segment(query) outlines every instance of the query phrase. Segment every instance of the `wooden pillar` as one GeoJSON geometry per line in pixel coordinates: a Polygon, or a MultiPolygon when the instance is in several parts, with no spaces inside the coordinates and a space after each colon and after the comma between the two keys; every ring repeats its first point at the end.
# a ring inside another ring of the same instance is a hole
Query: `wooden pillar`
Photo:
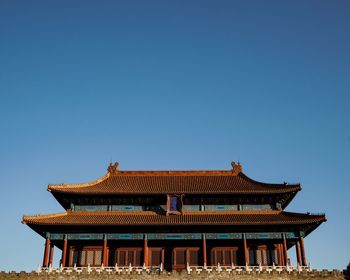
{"type": "Polygon", "coordinates": [[[243,245],[244,255],[244,259],[245,265],[249,264],[249,258],[247,245],[246,238],[245,234],[243,234],[243,245]]]}
{"type": "Polygon", "coordinates": [[[278,263],[277,261],[276,265],[283,265],[281,264],[282,260],[281,252],[280,248],[280,244],[278,244],[280,243],[276,244],[278,259],[278,263]]]}
{"type": "Polygon", "coordinates": [[[104,236],[103,251],[103,263],[104,267],[107,267],[108,265],[108,261],[107,246],[107,235],[104,236]]]}
{"type": "Polygon", "coordinates": [[[50,247],[49,259],[49,263],[48,265],[52,267],[53,260],[54,250],[54,246],[51,242],[50,247]]]}
{"type": "Polygon", "coordinates": [[[282,266],[286,265],[284,263],[284,259],[283,248],[282,243],[280,243],[278,244],[279,250],[280,261],[279,265],[282,266]]]}
{"type": "Polygon", "coordinates": [[[295,245],[296,249],[297,264],[300,266],[302,266],[302,261],[300,247],[300,243],[298,240],[295,245]]]}
{"type": "Polygon", "coordinates": [[[299,239],[300,243],[301,251],[302,264],[303,266],[307,266],[306,254],[305,253],[304,241],[303,237],[300,237],[299,239]]]}
{"type": "Polygon", "coordinates": [[[207,264],[207,247],[206,240],[206,236],[207,235],[203,234],[203,265],[206,266],[207,264]]]}
{"type": "Polygon", "coordinates": [[[45,243],[44,255],[43,260],[43,267],[48,267],[49,256],[50,246],[50,239],[51,238],[47,237],[45,243]]]}
{"type": "Polygon", "coordinates": [[[285,267],[288,263],[288,258],[287,247],[287,243],[285,234],[283,234],[283,247],[284,263],[285,267]]]}
{"type": "Polygon", "coordinates": [[[144,239],[144,249],[143,247],[144,253],[144,264],[145,266],[149,266],[149,252],[148,245],[147,234],[145,234],[144,239]]]}
{"type": "Polygon", "coordinates": [[[62,254],[62,255],[61,261],[62,267],[66,267],[66,263],[67,251],[67,243],[68,243],[67,239],[67,235],[65,235],[63,243],[62,254]]]}

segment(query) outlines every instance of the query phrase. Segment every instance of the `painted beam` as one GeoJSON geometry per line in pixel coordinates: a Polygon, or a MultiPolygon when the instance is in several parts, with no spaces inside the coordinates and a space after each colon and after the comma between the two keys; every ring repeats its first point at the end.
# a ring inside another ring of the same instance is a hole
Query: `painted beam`
{"type": "MultiPolygon", "coordinates": [[[[258,233],[206,233],[206,240],[223,239],[235,239],[240,240],[244,234],[246,235],[246,239],[281,239],[285,236],[286,239],[292,240],[296,240],[301,237],[299,232],[260,232],[258,233]]],[[[150,240],[202,240],[202,233],[147,233],[149,241],[150,240]]],[[[144,240],[144,233],[106,233],[107,239],[110,240],[144,240]]],[[[104,233],[72,233],[67,235],[67,240],[104,240],[104,233]]],[[[64,240],[64,234],[56,233],[52,233],[50,240],[64,240]]]]}

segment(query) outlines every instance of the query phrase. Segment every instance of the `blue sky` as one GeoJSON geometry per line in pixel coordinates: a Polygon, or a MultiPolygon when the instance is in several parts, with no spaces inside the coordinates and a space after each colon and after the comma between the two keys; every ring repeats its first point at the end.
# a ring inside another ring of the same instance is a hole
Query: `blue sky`
{"type": "MultiPolygon", "coordinates": [[[[350,243],[349,205],[350,155],[350,1],[73,1],[0,1],[0,126],[1,214],[0,270],[34,270],[42,260],[44,240],[20,222],[23,214],[53,213],[63,210],[46,190],[48,183],[70,183],[90,181],[104,175],[109,161],[120,161],[120,169],[230,169],[231,160],[241,161],[245,173],[254,179],[267,182],[302,182],[303,189],[286,210],[302,212],[325,212],[328,220],[305,240],[308,261],[316,268],[343,269],[349,261],[350,243]]],[[[56,264],[60,254],[57,249],[55,258],[56,264]]],[[[295,259],[294,247],[289,253],[295,259]]]]}

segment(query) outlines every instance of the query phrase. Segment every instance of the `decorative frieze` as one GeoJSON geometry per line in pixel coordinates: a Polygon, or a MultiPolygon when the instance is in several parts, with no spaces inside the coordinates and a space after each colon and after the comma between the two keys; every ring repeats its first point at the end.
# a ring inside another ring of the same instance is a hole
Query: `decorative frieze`
{"type": "MultiPolygon", "coordinates": [[[[147,233],[148,240],[201,240],[203,237],[202,233],[147,233]]],[[[287,239],[296,239],[303,236],[305,234],[302,232],[284,232],[286,233],[278,232],[267,232],[263,233],[245,233],[246,239],[282,239],[284,233],[287,239]]],[[[108,233],[106,236],[108,240],[144,240],[144,233],[108,233]]],[[[98,234],[94,233],[88,234],[78,234],[68,234],[67,236],[68,240],[104,240],[104,234],[98,234]]],[[[205,233],[207,239],[242,239],[244,233],[205,233]]],[[[64,234],[56,233],[50,233],[50,240],[64,240],[64,234]]]]}

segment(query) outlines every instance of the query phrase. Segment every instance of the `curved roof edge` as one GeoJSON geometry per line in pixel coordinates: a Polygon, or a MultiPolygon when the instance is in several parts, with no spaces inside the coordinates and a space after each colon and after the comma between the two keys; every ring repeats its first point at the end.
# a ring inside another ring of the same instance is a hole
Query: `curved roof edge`
{"type": "Polygon", "coordinates": [[[277,225],[286,224],[306,224],[321,223],[327,221],[325,214],[302,213],[288,212],[276,210],[262,211],[256,211],[252,210],[246,211],[209,211],[205,213],[201,212],[185,212],[180,216],[170,216],[162,215],[149,211],[135,211],[135,213],[118,211],[99,211],[95,212],[73,211],[68,211],[60,213],[50,214],[46,214],[31,216],[23,216],[22,221],[23,224],[33,224],[52,225],[56,224],[67,225],[109,225],[113,224],[118,225],[148,224],[150,222],[154,224],[174,224],[174,222],[184,224],[223,224],[230,225],[245,224],[249,225],[260,224],[273,224],[277,225]],[[143,219],[147,217],[151,219],[148,223],[143,219]],[[199,220],[195,217],[203,217],[203,220],[199,220]],[[233,217],[242,217],[238,220],[233,217]],[[215,220],[209,218],[214,216],[215,220]],[[272,217],[278,217],[277,220],[272,217]]]}
{"type": "Polygon", "coordinates": [[[96,180],[83,183],[71,184],[62,183],[60,184],[49,184],[47,190],[51,192],[51,191],[55,191],[58,188],[66,187],[70,188],[74,188],[87,187],[95,185],[105,180],[111,176],[112,175],[108,172],[103,176],[99,178],[96,180]]]}

